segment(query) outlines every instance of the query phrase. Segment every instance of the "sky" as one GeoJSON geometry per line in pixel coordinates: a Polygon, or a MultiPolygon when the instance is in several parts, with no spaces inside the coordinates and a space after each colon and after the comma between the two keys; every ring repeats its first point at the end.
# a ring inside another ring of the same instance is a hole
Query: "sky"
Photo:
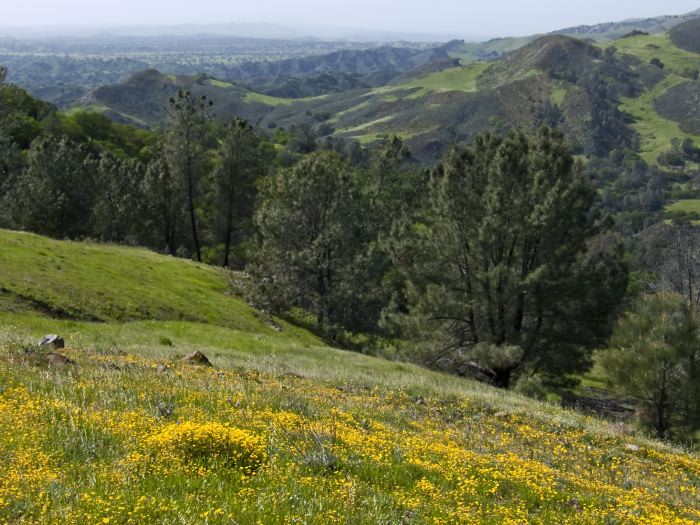
{"type": "Polygon", "coordinates": [[[571,26],[662,15],[682,14],[700,8],[700,0],[556,0],[309,0],[302,1],[285,0],[2,0],[0,27],[58,25],[111,27],[125,25],[165,25],[223,23],[267,23],[299,27],[337,27],[402,32],[441,34],[456,36],[515,36],[546,32],[571,26]]]}

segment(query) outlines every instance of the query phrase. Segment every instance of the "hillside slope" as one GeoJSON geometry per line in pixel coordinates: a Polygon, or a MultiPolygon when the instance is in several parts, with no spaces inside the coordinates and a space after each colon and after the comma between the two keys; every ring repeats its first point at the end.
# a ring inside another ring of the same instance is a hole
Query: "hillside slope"
{"type": "Polygon", "coordinates": [[[221,271],[133,249],[64,242],[0,230],[0,280],[4,291],[0,311],[0,521],[12,523],[238,523],[374,524],[379,523],[616,523],[693,524],[700,518],[700,458],[625,432],[623,428],[460,379],[427,372],[416,367],[333,350],[302,331],[280,323],[275,331],[240,299],[226,294],[226,282],[221,271]],[[51,330],[66,336],[68,348],[61,351],[76,363],[52,368],[34,344],[38,336],[51,330]],[[177,360],[184,352],[201,349],[211,357],[215,368],[186,365],[177,360]],[[57,319],[51,304],[74,316],[99,318],[101,322],[57,319]],[[171,320],[183,314],[200,322],[171,320]]]}
{"type": "Polygon", "coordinates": [[[614,90],[605,85],[620,86],[618,91],[634,93],[638,89],[636,75],[629,63],[619,57],[611,56],[602,61],[603,51],[595,46],[566,36],[546,36],[496,61],[488,63],[480,62],[429,72],[379,88],[326,97],[288,106],[278,106],[263,118],[262,125],[290,126],[305,114],[321,112],[333,115],[331,120],[337,135],[367,143],[380,141],[389,134],[396,134],[406,139],[416,157],[427,162],[436,160],[450,144],[469,140],[474,134],[490,129],[502,130],[511,127],[536,127],[545,123],[561,125],[586,154],[601,149],[596,143],[612,138],[624,146],[633,143],[632,134],[621,115],[605,118],[609,129],[597,132],[592,121],[602,107],[615,108],[614,90]],[[581,86],[586,77],[596,79],[597,84],[581,86]]]}

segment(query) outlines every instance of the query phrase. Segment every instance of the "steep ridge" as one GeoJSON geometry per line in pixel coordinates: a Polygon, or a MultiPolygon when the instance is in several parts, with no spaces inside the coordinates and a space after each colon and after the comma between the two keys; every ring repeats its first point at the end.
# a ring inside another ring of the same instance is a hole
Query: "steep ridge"
{"type": "Polygon", "coordinates": [[[655,108],[659,114],[668,119],[678,123],[680,128],[687,133],[696,135],[700,135],[700,82],[696,81],[690,81],[678,84],[670,88],[655,100],[655,108]]]}
{"type": "Polygon", "coordinates": [[[479,80],[480,87],[488,88],[516,80],[521,80],[536,71],[544,72],[549,78],[574,82],[584,73],[591,70],[593,62],[600,59],[602,54],[600,49],[581,40],[565,36],[545,36],[506,56],[502,59],[493,63],[481,76],[479,80]]]}

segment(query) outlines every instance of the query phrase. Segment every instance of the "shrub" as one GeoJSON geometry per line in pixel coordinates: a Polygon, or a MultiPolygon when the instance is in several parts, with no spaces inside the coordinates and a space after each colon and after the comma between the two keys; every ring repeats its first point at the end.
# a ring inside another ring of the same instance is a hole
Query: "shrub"
{"type": "Polygon", "coordinates": [[[266,447],[263,439],[247,431],[216,423],[199,423],[187,422],[168,425],[147,438],[146,443],[159,457],[181,463],[208,466],[214,464],[225,465],[231,468],[238,469],[248,476],[253,473],[262,465],[266,458],[266,447]]]}
{"type": "Polygon", "coordinates": [[[541,376],[526,374],[519,378],[515,386],[515,391],[527,397],[543,401],[547,399],[549,392],[541,376]]]}

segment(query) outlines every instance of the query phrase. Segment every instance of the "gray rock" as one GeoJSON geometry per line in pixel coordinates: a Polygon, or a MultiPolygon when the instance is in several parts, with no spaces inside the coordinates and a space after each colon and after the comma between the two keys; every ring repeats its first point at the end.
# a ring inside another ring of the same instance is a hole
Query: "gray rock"
{"type": "Polygon", "coordinates": [[[52,346],[57,349],[65,348],[65,343],[64,339],[56,334],[49,334],[44,337],[39,343],[38,347],[52,346]]]}
{"type": "Polygon", "coordinates": [[[160,417],[165,418],[169,417],[173,415],[176,406],[172,403],[168,403],[161,401],[157,403],[156,408],[157,412],[160,417]]]}
{"type": "Polygon", "coordinates": [[[183,362],[188,364],[204,366],[213,366],[209,360],[201,351],[196,351],[189,354],[182,359],[183,362]]]}

